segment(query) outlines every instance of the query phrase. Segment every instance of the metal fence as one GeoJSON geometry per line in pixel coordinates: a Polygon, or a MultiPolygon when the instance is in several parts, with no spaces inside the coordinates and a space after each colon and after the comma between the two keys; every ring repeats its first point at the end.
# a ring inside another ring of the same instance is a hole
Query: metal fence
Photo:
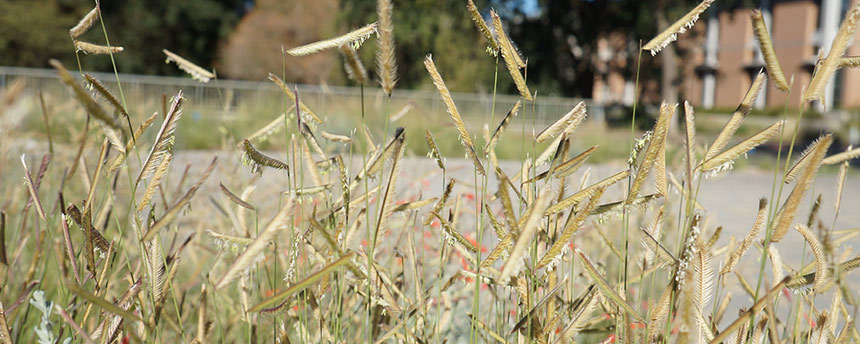
{"type": "MultiPolygon", "coordinates": [[[[254,119],[255,114],[276,114],[282,112],[285,104],[285,98],[280,89],[269,81],[214,80],[207,83],[201,83],[189,78],[141,75],[119,74],[122,92],[125,98],[152,107],[161,102],[163,95],[169,96],[182,89],[188,100],[187,106],[200,116],[225,116],[231,120],[241,121],[254,119]]],[[[382,91],[376,87],[363,89],[363,99],[366,112],[371,114],[396,113],[408,105],[410,109],[406,116],[431,116],[425,118],[445,120],[445,108],[438,94],[434,91],[397,89],[393,92],[390,107],[382,91]]],[[[302,101],[321,116],[336,120],[342,116],[354,116],[361,109],[362,91],[359,87],[349,87],[318,85],[296,85],[302,101]]],[[[484,93],[454,93],[452,96],[465,121],[475,123],[488,123],[495,105],[495,114],[497,120],[521,98],[513,95],[495,95],[484,93]]],[[[4,87],[17,80],[25,82],[27,92],[43,92],[62,99],[71,98],[71,94],[61,85],[55,71],[48,69],[9,67],[0,67],[0,87],[4,87]]],[[[524,106],[515,122],[525,121],[542,125],[550,123],[567,113],[582,99],[555,97],[539,97],[534,104],[529,103],[524,106]]],[[[119,90],[116,75],[108,73],[90,73],[113,90],[119,90]]],[[[602,120],[601,111],[586,100],[591,119],[602,120]]],[[[142,113],[155,111],[141,109],[142,113]]]]}

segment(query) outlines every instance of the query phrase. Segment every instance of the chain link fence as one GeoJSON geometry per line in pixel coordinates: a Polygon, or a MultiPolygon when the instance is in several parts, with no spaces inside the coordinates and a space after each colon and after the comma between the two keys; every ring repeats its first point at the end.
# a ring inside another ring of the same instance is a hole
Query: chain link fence
{"type": "MultiPolygon", "coordinates": [[[[164,96],[169,97],[181,89],[188,100],[187,104],[197,116],[219,116],[223,119],[241,122],[255,120],[257,115],[276,115],[282,112],[285,106],[289,107],[281,90],[269,81],[214,80],[208,83],[201,83],[189,78],[141,75],[101,73],[89,73],[130,103],[126,106],[133,112],[140,103],[147,103],[139,110],[150,113],[159,107],[164,96]],[[122,85],[120,95],[117,78],[122,85]]],[[[389,105],[384,93],[377,87],[349,87],[318,85],[289,85],[297,88],[302,102],[322,117],[332,121],[344,116],[359,116],[363,99],[365,112],[374,116],[387,112],[393,116],[406,108],[406,116],[421,116],[443,120],[447,117],[444,105],[436,91],[395,89],[389,105]]],[[[452,96],[465,121],[472,123],[489,123],[493,112],[497,122],[521,97],[511,95],[494,95],[485,93],[453,93],[452,96]]],[[[17,80],[25,82],[27,92],[42,92],[62,101],[73,97],[59,81],[56,72],[50,69],[0,67],[0,87],[5,87],[17,80]]],[[[518,128],[517,121],[542,126],[553,122],[571,110],[581,99],[557,97],[539,97],[535,103],[524,104],[510,128],[518,128]]],[[[585,99],[591,120],[602,120],[602,111],[585,99]]]]}

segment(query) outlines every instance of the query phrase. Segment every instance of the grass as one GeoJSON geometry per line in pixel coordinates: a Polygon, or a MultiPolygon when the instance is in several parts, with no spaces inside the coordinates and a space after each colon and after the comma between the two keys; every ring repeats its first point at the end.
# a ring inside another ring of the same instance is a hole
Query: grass
{"type": "MultiPolygon", "coordinates": [[[[799,214],[800,204],[814,200],[815,178],[821,168],[845,170],[847,161],[830,161],[833,137],[827,134],[802,149],[797,126],[753,126],[743,120],[759,90],[751,89],[729,125],[718,127],[720,144],[697,131],[693,108],[666,103],[648,133],[562,119],[547,131],[533,119],[537,98],[529,101],[527,65],[505,35],[484,35],[497,75],[514,77],[524,101],[507,125],[498,125],[509,109],[494,106],[487,115],[461,117],[430,57],[425,62],[446,109],[418,109],[393,122],[388,115],[400,107],[390,95],[397,92],[389,2],[381,0],[379,30],[387,37],[376,67],[387,92],[379,106],[368,106],[371,97],[304,107],[301,94],[283,83],[283,98],[211,113],[189,95],[147,100],[130,89],[114,98],[109,87],[76,94],[76,99],[65,101],[60,93],[44,94],[45,110],[16,83],[3,90],[0,114],[0,186],[0,342],[275,342],[598,342],[775,342],[860,341],[853,322],[857,312],[850,275],[860,265],[849,249],[857,229],[831,228],[837,219],[819,219],[820,200],[808,214],[799,214]],[[760,144],[775,146],[778,158],[760,157],[774,173],[773,195],[759,203],[755,224],[740,246],[720,239],[720,229],[697,204],[700,188],[713,174],[730,173],[735,160],[760,144]],[[797,253],[780,240],[787,236],[804,239],[803,265],[785,265],[778,256],[797,253]],[[416,159],[430,152],[424,130],[431,132],[440,160],[416,159]],[[200,152],[181,166],[179,151],[204,148],[219,150],[200,152]],[[687,123],[681,136],[668,129],[676,113],[687,123]],[[745,308],[735,317],[730,290],[743,290],[749,295],[733,296],[745,308]],[[614,171],[589,173],[583,167],[605,162],[614,171]],[[268,134],[244,140],[272,121],[268,134]],[[155,111],[154,122],[131,135],[155,111]]],[[[706,1],[655,40],[655,54],[710,3],[706,1]]],[[[200,80],[211,78],[209,71],[175,55],[170,59],[200,80]]],[[[368,80],[359,61],[349,61],[363,90],[368,80]]],[[[94,24],[97,8],[73,31],[77,34],[94,24]]],[[[66,87],[80,89],[85,85],[77,78],[66,87]]],[[[313,49],[340,48],[329,41],[313,49]]],[[[502,28],[501,19],[494,15],[494,27],[502,28]]],[[[229,93],[218,97],[228,104],[229,93]]]]}

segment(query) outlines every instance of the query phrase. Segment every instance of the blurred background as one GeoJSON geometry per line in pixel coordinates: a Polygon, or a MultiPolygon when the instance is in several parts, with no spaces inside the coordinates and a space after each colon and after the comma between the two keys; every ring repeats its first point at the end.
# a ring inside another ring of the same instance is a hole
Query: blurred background
{"type": "MultiPolygon", "coordinates": [[[[826,51],[850,0],[729,0],[716,2],[693,28],[655,57],[639,52],[639,46],[695,6],[698,1],[677,0],[619,1],[609,0],[553,1],[543,0],[475,0],[486,20],[492,7],[500,14],[520,52],[528,59],[527,82],[538,94],[537,119],[549,121],[562,116],[579,98],[588,101],[591,116],[611,124],[628,124],[634,102],[643,105],[642,128],[651,127],[651,114],[662,99],[672,102],[690,101],[699,112],[714,113],[714,126],[720,127],[739,102],[763,63],[752,28],[748,10],[761,7],[768,22],[776,51],[786,75],[794,77],[792,91],[787,95],[768,85],[757,101],[754,116],[782,116],[786,109],[798,109],[801,88],[808,83],[820,50],[826,51]]],[[[336,50],[300,57],[285,55],[282,50],[334,36],[376,20],[375,1],[337,0],[152,0],[102,1],[102,13],[111,44],[126,48],[115,60],[119,74],[185,77],[180,69],[165,63],[164,48],[218,74],[217,95],[223,104],[224,88],[230,88],[231,105],[241,101],[241,90],[260,89],[252,84],[228,83],[232,80],[263,82],[269,72],[284,76],[287,82],[353,94],[337,86],[351,86],[336,50]]],[[[465,0],[395,1],[394,21],[399,83],[397,87],[402,96],[406,90],[433,91],[421,61],[431,52],[451,91],[464,93],[462,102],[469,102],[493,92],[496,65],[465,10],[465,0]]],[[[68,31],[95,4],[88,0],[0,0],[0,66],[46,68],[48,59],[57,58],[67,66],[78,66],[68,31]]],[[[842,69],[826,89],[825,102],[804,115],[804,130],[813,138],[821,131],[833,131],[841,142],[860,145],[860,97],[850,90],[860,87],[860,70],[842,69]]],[[[85,71],[114,72],[110,57],[101,55],[81,57],[80,66],[85,71]]],[[[0,71],[2,86],[25,75],[36,75],[34,71],[5,67],[0,71]]],[[[370,39],[359,52],[372,75],[374,70],[375,39],[370,39]]],[[[498,79],[499,94],[516,94],[515,87],[503,70],[498,79]]],[[[130,83],[174,85],[177,81],[125,77],[130,83]]],[[[103,30],[91,30],[81,40],[104,44],[103,30]]],[[[421,92],[402,99],[420,110],[421,92]]],[[[848,55],[860,55],[860,46],[849,47],[848,55]]],[[[318,89],[309,87],[309,98],[318,89]]],[[[485,109],[487,101],[474,106],[485,109]]]]}

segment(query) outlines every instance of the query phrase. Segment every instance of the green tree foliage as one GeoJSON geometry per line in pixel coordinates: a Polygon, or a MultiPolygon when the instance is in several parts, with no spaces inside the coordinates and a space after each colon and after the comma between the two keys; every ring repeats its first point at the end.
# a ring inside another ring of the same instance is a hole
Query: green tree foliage
{"type": "Polygon", "coordinates": [[[66,64],[74,60],[72,53],[74,48],[69,37],[68,30],[75,25],[78,19],[88,11],[87,4],[71,1],[0,0],[0,65],[11,66],[40,67],[47,67],[47,61],[52,58],[62,59],[66,64]]]}
{"type": "MultiPolygon", "coordinates": [[[[376,0],[183,0],[126,0],[101,2],[110,44],[126,48],[116,60],[119,72],[166,75],[182,75],[178,69],[164,63],[163,49],[168,49],[205,68],[216,68],[222,77],[260,80],[270,72],[278,74],[286,67],[287,82],[347,84],[341,57],[335,50],[303,57],[282,56],[282,48],[289,48],[338,35],[377,20],[376,0]],[[247,14],[245,6],[255,4],[247,14]]],[[[488,19],[490,8],[495,8],[505,22],[507,31],[528,60],[527,82],[542,94],[590,97],[595,77],[603,72],[597,68],[597,43],[612,34],[616,45],[626,45],[622,77],[632,81],[637,71],[638,40],[647,41],[658,32],[656,13],[664,9],[669,23],[690,9],[699,0],[577,0],[561,1],[537,0],[537,12],[521,0],[475,0],[480,12],[488,19]]],[[[448,86],[454,91],[492,91],[496,59],[486,53],[487,44],[475,29],[465,8],[466,0],[411,0],[394,2],[394,19],[399,88],[431,87],[422,62],[425,55],[431,53],[448,86]]],[[[68,31],[96,2],[85,0],[0,0],[0,65],[46,67],[47,59],[58,58],[70,67],[77,64],[68,31]]],[[[642,59],[640,80],[644,89],[659,90],[661,60],[645,54],[642,59]]],[[[83,69],[95,71],[113,71],[107,56],[81,56],[83,69]]],[[[371,74],[375,75],[376,39],[369,39],[358,53],[371,74]]],[[[498,84],[500,93],[517,93],[501,63],[498,84]]],[[[101,25],[97,24],[82,40],[98,44],[106,44],[101,25]]],[[[750,6],[750,0],[725,0],[717,4],[725,8],[750,6]]],[[[685,52],[682,46],[676,53],[683,62],[685,52]]]]}
{"type": "MultiPolygon", "coordinates": [[[[102,11],[111,45],[123,46],[125,50],[117,61],[117,66],[120,72],[147,74],[172,75],[183,74],[174,66],[164,64],[165,57],[161,49],[167,49],[205,68],[211,68],[215,59],[219,41],[230,33],[241,15],[242,0],[204,0],[184,1],[162,0],[127,0],[125,1],[101,1],[102,11]]],[[[84,68],[92,70],[111,70],[109,58],[99,56],[84,58],[84,68]]],[[[99,26],[86,34],[82,39],[104,44],[104,35],[99,26]]]]}
{"type": "Polygon", "coordinates": [[[285,81],[302,83],[339,82],[338,80],[329,80],[335,70],[339,70],[341,65],[336,50],[325,51],[307,56],[297,57],[283,54],[282,48],[287,49],[338,35],[351,28],[346,27],[339,29],[333,20],[338,12],[338,0],[303,0],[293,1],[271,0],[257,0],[253,9],[243,17],[232,34],[226,38],[220,48],[217,66],[224,76],[231,78],[262,80],[270,73],[280,75],[285,72],[285,81]]]}
{"type": "MultiPolygon", "coordinates": [[[[510,18],[518,19],[520,25],[512,25],[510,34],[529,58],[529,78],[532,83],[544,85],[543,89],[558,90],[562,95],[590,97],[595,76],[599,71],[595,68],[597,56],[597,40],[612,32],[618,32],[627,37],[627,67],[624,71],[625,79],[635,78],[638,40],[647,41],[657,33],[656,20],[653,9],[656,1],[539,1],[541,11],[539,16],[528,17],[508,1],[499,1],[500,11],[510,18]]],[[[642,60],[642,80],[659,79],[659,71],[654,68],[655,60],[645,53],[642,60]]]]}
{"type": "MultiPolygon", "coordinates": [[[[162,49],[169,49],[202,66],[211,66],[216,56],[215,52],[219,41],[231,31],[241,14],[242,0],[206,0],[184,1],[158,0],[125,0],[121,1],[101,1],[101,7],[110,43],[126,48],[117,60],[117,66],[120,72],[144,74],[177,75],[182,74],[176,68],[165,64],[162,49]]],[[[52,58],[60,59],[68,66],[77,66],[73,47],[68,31],[95,5],[95,1],[49,0],[0,0],[0,65],[36,67],[47,67],[47,61],[52,58]]],[[[82,56],[81,61],[84,69],[94,71],[112,71],[111,62],[108,56],[82,56]]],[[[81,40],[98,44],[105,44],[105,36],[98,22],[81,40]]]]}
{"type": "MultiPolygon", "coordinates": [[[[397,88],[433,87],[423,64],[423,60],[427,53],[432,53],[438,68],[451,91],[492,91],[495,65],[495,59],[487,54],[486,49],[487,44],[474,28],[467,11],[465,0],[415,0],[413,1],[394,1],[393,19],[399,79],[397,88]]],[[[343,0],[338,22],[345,28],[355,28],[377,20],[376,0],[343,0]]],[[[376,40],[370,39],[360,50],[361,57],[371,73],[375,74],[375,62],[376,40]]],[[[510,83],[501,70],[499,80],[500,90],[505,90],[510,83]]],[[[475,1],[485,15],[489,13],[484,1],[475,1]]]]}
{"type": "MultiPolygon", "coordinates": [[[[537,0],[540,14],[530,16],[522,11],[521,0],[494,0],[491,5],[495,7],[502,17],[516,24],[510,26],[509,33],[529,60],[528,72],[530,83],[538,85],[538,90],[556,92],[560,95],[590,97],[595,77],[601,72],[597,67],[598,52],[597,45],[600,39],[615,33],[625,36],[627,41],[626,60],[623,75],[626,80],[634,80],[637,72],[639,41],[646,42],[659,33],[657,13],[665,13],[669,25],[694,7],[701,0],[654,0],[632,1],[608,0],[575,0],[565,1],[537,0]]],[[[660,81],[661,56],[653,57],[646,52],[642,56],[640,68],[640,84],[645,90],[646,96],[649,89],[659,93],[656,84],[660,81]]],[[[727,0],[717,2],[699,19],[705,21],[712,11],[742,7],[758,6],[758,2],[747,0],[727,0]]],[[[681,46],[677,51],[678,58],[682,63],[688,52],[681,46]]],[[[703,33],[704,23],[699,23],[695,29],[703,33]]],[[[680,39],[690,39],[689,32],[680,39]]],[[[653,98],[663,98],[657,93],[653,98]]],[[[680,86],[680,79],[675,83],[680,86]]]]}

